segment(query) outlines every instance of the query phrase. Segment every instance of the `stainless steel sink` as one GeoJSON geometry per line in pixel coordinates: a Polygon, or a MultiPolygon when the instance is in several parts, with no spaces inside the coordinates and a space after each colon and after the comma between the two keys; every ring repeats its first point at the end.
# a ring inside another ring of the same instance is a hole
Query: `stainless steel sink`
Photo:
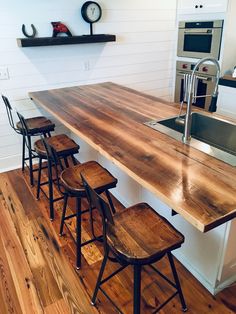
{"type": "MultiPolygon", "coordinates": [[[[234,166],[236,166],[236,124],[227,121],[223,119],[218,118],[194,112],[192,114],[191,137],[191,141],[189,145],[202,151],[210,155],[234,166]]],[[[166,134],[177,140],[182,141],[184,126],[176,123],[176,117],[171,118],[159,121],[155,119],[144,124],[156,130],[166,134]]]]}

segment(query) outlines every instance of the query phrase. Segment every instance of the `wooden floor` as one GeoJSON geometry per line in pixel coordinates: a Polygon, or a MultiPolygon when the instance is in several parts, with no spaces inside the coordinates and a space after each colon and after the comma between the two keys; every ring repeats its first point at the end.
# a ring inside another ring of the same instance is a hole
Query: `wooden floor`
{"type": "MultiPolygon", "coordinates": [[[[39,201],[35,201],[35,189],[29,188],[27,175],[23,176],[20,169],[0,174],[0,302],[0,313],[40,313],[53,314],[82,313],[86,314],[95,313],[103,313],[110,314],[117,313],[107,299],[99,292],[96,308],[90,305],[90,298],[95,285],[102,258],[102,248],[100,243],[91,245],[83,249],[82,269],[76,272],[74,268],[75,256],[75,245],[73,239],[74,221],[69,222],[65,237],[60,238],[58,234],[60,218],[61,203],[56,204],[56,216],[54,221],[50,222],[48,215],[48,204],[44,195],[39,201]]],[[[222,314],[227,313],[236,313],[236,285],[229,288],[220,293],[215,297],[211,296],[201,285],[181,264],[176,261],[178,271],[189,310],[188,313],[195,313],[199,314],[210,313],[222,314]]],[[[160,278],[153,274],[152,270],[146,267],[142,274],[142,313],[151,313],[158,304],[172,291],[160,278]]],[[[132,313],[132,269],[128,268],[103,286],[104,288],[126,314],[132,313]]],[[[166,313],[170,314],[181,313],[179,301],[176,297],[159,313],[166,313]]],[[[88,225],[88,217],[84,216],[83,221],[83,239],[91,237],[88,225]]],[[[165,259],[156,265],[166,274],[171,275],[165,259]]],[[[114,264],[109,263],[108,272],[116,268],[114,264]]],[[[99,224],[98,215],[95,222],[99,224]]],[[[73,207],[73,201],[69,206],[73,207]]]]}

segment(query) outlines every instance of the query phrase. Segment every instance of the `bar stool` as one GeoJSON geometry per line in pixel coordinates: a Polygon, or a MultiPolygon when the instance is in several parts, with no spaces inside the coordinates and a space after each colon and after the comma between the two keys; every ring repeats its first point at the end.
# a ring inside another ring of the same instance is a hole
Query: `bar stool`
{"type": "Polygon", "coordinates": [[[43,116],[36,117],[25,119],[25,122],[27,126],[28,130],[27,145],[26,143],[26,139],[22,125],[20,121],[15,124],[13,119],[12,110],[13,110],[7,97],[2,94],[2,98],[6,108],[9,123],[11,127],[17,134],[21,134],[23,138],[22,145],[22,172],[25,168],[26,161],[29,160],[30,183],[33,187],[34,183],[33,172],[38,169],[33,169],[32,160],[36,157],[32,152],[31,137],[41,134],[45,137],[47,136],[51,137],[51,133],[55,128],[55,124],[50,121],[50,120],[43,116]],[[28,148],[28,157],[25,156],[25,148],[28,148]]]}
{"type": "MultiPolygon", "coordinates": [[[[39,199],[40,191],[42,185],[48,184],[49,194],[44,193],[49,200],[50,214],[50,220],[54,220],[54,202],[55,202],[63,198],[63,197],[54,198],[53,193],[53,181],[52,169],[53,165],[49,161],[46,167],[42,167],[42,161],[48,159],[44,144],[41,138],[34,143],[34,150],[30,153],[35,155],[39,160],[38,173],[37,190],[37,194],[36,198],[39,199]],[[43,168],[48,168],[48,180],[44,182],[41,182],[41,173],[43,168]]],[[[57,135],[45,138],[45,141],[49,142],[50,146],[51,144],[57,152],[60,159],[63,159],[67,168],[69,165],[68,158],[71,157],[73,164],[78,164],[73,154],[77,154],[79,151],[79,145],[76,143],[65,134],[57,135]]],[[[28,130],[25,119],[21,114],[17,113],[20,120],[25,137],[28,139],[28,130]]]]}
{"type": "MultiPolygon", "coordinates": [[[[57,201],[62,199],[63,197],[54,198],[53,193],[53,178],[52,169],[53,164],[48,161],[48,181],[41,183],[41,179],[42,161],[44,160],[48,160],[47,152],[46,151],[45,146],[42,140],[35,141],[34,147],[39,159],[39,169],[38,173],[37,192],[36,198],[39,199],[41,187],[43,185],[48,184],[49,192],[49,197],[48,195],[50,210],[50,220],[54,220],[54,203],[57,201]]],[[[49,145],[53,147],[57,153],[59,159],[63,159],[66,167],[70,167],[69,166],[68,158],[71,157],[73,164],[76,165],[77,163],[76,158],[75,160],[74,154],[78,154],[80,146],[65,134],[57,135],[45,139],[49,145]]],[[[64,169],[61,162],[61,169],[64,169]]]]}
{"type": "Polygon", "coordinates": [[[133,299],[133,314],[140,314],[141,280],[141,270],[144,265],[148,265],[160,276],[167,281],[170,285],[176,289],[174,293],[152,313],[156,313],[174,297],[178,294],[179,296],[183,312],[187,311],[186,305],[172,255],[171,251],[180,247],[184,241],[184,236],[179,232],[163,217],[157,213],[147,203],[140,203],[127,208],[121,212],[112,215],[108,204],[94,190],[88,182],[90,179],[85,172],[81,172],[82,180],[84,186],[91,206],[95,206],[99,211],[102,217],[103,229],[104,257],[98,277],[96,285],[91,302],[94,306],[96,301],[98,290],[100,290],[110,301],[121,314],[122,312],[104,290],[101,286],[111,278],[128,266],[132,265],[134,270],[133,299]],[[173,282],[159,271],[153,264],[163,258],[166,254],[167,255],[175,282],[173,282]],[[121,267],[106,278],[102,279],[106,264],[108,259],[114,260],[114,258],[110,258],[109,254],[110,250],[121,265],[121,267]]]}
{"type": "MultiPolygon", "coordinates": [[[[101,238],[95,236],[93,226],[92,207],[89,207],[89,209],[81,210],[81,199],[87,197],[81,178],[81,172],[86,173],[87,176],[91,178],[94,189],[100,194],[105,192],[112,212],[116,213],[109,191],[109,189],[116,187],[117,183],[117,179],[113,177],[111,173],[95,161],[89,161],[65,169],[59,174],[57,167],[55,167],[58,187],[59,191],[64,195],[64,201],[60,229],[60,234],[62,237],[65,220],[76,217],[76,267],[78,270],[81,266],[81,247],[101,238]],[[90,212],[90,222],[93,238],[85,242],[81,243],[81,215],[86,212],[90,212]],[[69,197],[76,197],[76,214],[66,216],[67,203],[69,197]]],[[[49,145],[49,141],[46,139],[42,139],[48,154],[48,160],[61,168],[61,162],[55,149],[49,145]]]]}

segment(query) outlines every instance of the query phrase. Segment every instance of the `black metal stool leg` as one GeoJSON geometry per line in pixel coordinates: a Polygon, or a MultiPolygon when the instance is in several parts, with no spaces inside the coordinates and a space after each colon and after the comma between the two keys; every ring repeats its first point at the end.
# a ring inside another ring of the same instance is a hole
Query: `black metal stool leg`
{"type": "Polygon", "coordinates": [[[71,156],[73,164],[73,165],[77,165],[78,164],[75,157],[74,156],[74,155],[71,156]]]}
{"type": "Polygon", "coordinates": [[[134,265],[134,288],[133,305],[133,313],[136,314],[140,314],[141,294],[141,265],[134,265]]]}
{"type": "Polygon", "coordinates": [[[170,264],[174,278],[176,285],[177,290],[178,292],[182,307],[182,309],[185,313],[187,311],[187,307],[185,301],[181,287],[181,285],[178,276],[175,266],[172,254],[170,253],[171,252],[167,253],[170,264]]]}
{"type": "Polygon", "coordinates": [[[42,159],[43,158],[39,157],[38,173],[37,189],[37,193],[36,198],[38,201],[40,194],[40,189],[41,177],[42,163],[42,159]]]}
{"type": "Polygon", "coordinates": [[[67,157],[64,157],[64,162],[67,169],[69,166],[68,160],[67,157]]]}
{"type": "Polygon", "coordinates": [[[33,172],[32,154],[32,149],[31,140],[31,136],[27,136],[28,140],[28,145],[29,145],[28,149],[29,159],[29,165],[30,179],[30,183],[33,187],[34,183],[33,172]]]}
{"type": "Polygon", "coordinates": [[[76,268],[79,269],[80,269],[81,265],[81,199],[82,198],[78,197],[76,199],[76,268]]]}
{"type": "Polygon", "coordinates": [[[53,195],[53,186],[52,169],[52,165],[50,160],[48,160],[48,182],[49,194],[49,198],[50,214],[50,219],[51,221],[54,220],[54,212],[53,195]]]}
{"type": "Polygon", "coordinates": [[[92,305],[95,305],[98,291],[100,286],[103,275],[107,261],[109,253],[109,252],[108,248],[105,252],[105,253],[102,263],[99,273],[96,285],[91,302],[92,305]]]}
{"type": "Polygon", "coordinates": [[[110,206],[113,213],[114,215],[116,212],[116,211],[111,198],[110,192],[107,190],[105,192],[110,206]]]}
{"type": "Polygon", "coordinates": [[[63,234],[63,230],[65,218],[66,210],[67,206],[68,196],[66,193],[64,196],[64,199],[63,208],[61,220],[60,229],[59,235],[62,236],[63,234]]]}
{"type": "Polygon", "coordinates": [[[22,171],[24,171],[25,165],[25,135],[23,135],[22,148],[22,171]]]}
{"type": "Polygon", "coordinates": [[[97,238],[94,231],[93,218],[93,210],[91,205],[89,201],[89,209],[90,221],[91,231],[94,239],[96,239],[97,238]]]}

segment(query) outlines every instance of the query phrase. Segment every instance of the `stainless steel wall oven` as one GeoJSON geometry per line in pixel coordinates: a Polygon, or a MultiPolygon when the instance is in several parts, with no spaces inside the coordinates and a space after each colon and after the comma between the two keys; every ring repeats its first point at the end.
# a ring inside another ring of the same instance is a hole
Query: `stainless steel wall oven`
{"type": "MultiPolygon", "coordinates": [[[[196,72],[197,83],[196,86],[196,96],[210,95],[212,94],[215,86],[216,69],[213,65],[209,64],[202,64],[196,72]]],[[[176,73],[175,92],[175,102],[179,103],[180,102],[185,102],[185,95],[184,91],[185,87],[185,79],[186,75],[191,74],[195,64],[190,62],[181,61],[177,61],[176,73]]],[[[192,104],[200,108],[202,108],[208,111],[211,101],[211,97],[196,97],[195,102],[192,104]]]]}
{"type": "Polygon", "coordinates": [[[217,20],[213,21],[198,21],[200,22],[193,21],[189,22],[183,21],[179,22],[178,41],[178,46],[177,55],[180,57],[189,57],[196,58],[200,59],[206,57],[211,57],[219,59],[220,55],[221,40],[222,36],[223,26],[223,20],[217,20]]]}

